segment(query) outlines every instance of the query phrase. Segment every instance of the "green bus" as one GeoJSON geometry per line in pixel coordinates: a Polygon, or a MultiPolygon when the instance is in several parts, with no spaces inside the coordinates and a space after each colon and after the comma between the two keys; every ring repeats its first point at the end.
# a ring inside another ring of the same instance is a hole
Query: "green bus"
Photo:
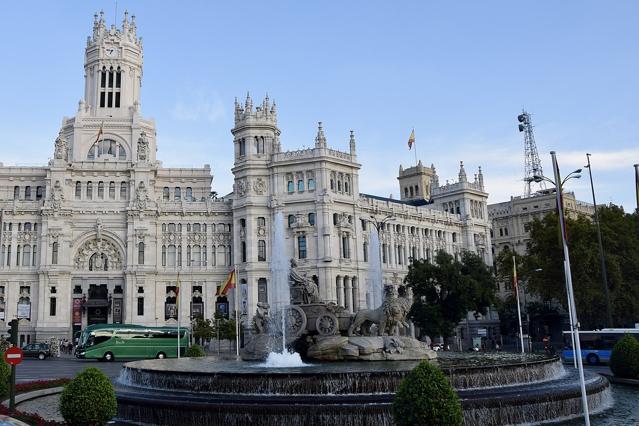
{"type": "MultiPolygon", "coordinates": [[[[81,333],[75,353],[77,358],[111,361],[115,359],[154,358],[162,359],[169,357],[177,357],[178,333],[177,327],[151,327],[127,324],[97,324],[86,327],[81,333]]],[[[180,354],[183,355],[189,346],[189,330],[185,328],[180,328],[180,354]]]]}

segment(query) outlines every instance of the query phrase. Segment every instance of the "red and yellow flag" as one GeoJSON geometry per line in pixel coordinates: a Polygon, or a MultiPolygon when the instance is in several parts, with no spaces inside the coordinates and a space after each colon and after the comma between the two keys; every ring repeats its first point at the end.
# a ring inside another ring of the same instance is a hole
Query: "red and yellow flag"
{"type": "Polygon", "coordinates": [[[516,257],[514,256],[512,257],[513,261],[513,283],[515,291],[518,291],[518,281],[516,265],[516,257]]]}
{"type": "Polygon", "coordinates": [[[409,151],[411,148],[412,150],[412,146],[415,142],[415,139],[414,128],[411,132],[408,142],[409,151]]]}
{"type": "Polygon", "coordinates": [[[223,296],[227,294],[230,289],[235,288],[236,284],[236,272],[234,268],[233,270],[231,270],[224,284],[221,285],[219,289],[218,294],[223,296]]]}

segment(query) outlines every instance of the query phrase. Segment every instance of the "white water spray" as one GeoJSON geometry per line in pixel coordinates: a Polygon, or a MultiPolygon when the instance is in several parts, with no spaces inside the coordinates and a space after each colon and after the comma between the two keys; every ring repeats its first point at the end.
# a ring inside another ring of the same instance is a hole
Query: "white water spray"
{"type": "Polygon", "coordinates": [[[371,226],[370,233],[370,241],[368,257],[369,261],[369,270],[370,296],[370,304],[369,309],[375,309],[382,305],[383,301],[383,281],[380,254],[380,245],[378,232],[375,228],[371,226]]]}

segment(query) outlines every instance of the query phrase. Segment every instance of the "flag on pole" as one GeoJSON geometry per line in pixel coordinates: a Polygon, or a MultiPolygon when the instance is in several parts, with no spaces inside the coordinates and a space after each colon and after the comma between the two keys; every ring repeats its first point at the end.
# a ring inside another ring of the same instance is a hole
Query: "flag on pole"
{"type": "Polygon", "coordinates": [[[103,128],[104,122],[102,122],[99,129],[96,139],[94,143],[94,144],[98,142],[102,136],[103,134],[103,128]]]}
{"type": "Polygon", "coordinates": [[[235,268],[230,271],[230,272],[224,284],[219,288],[218,295],[222,295],[223,296],[227,294],[229,290],[236,287],[236,273],[235,268]]]}
{"type": "Polygon", "coordinates": [[[411,132],[408,142],[409,151],[410,149],[411,151],[413,144],[415,144],[415,139],[414,128],[411,132]]]}

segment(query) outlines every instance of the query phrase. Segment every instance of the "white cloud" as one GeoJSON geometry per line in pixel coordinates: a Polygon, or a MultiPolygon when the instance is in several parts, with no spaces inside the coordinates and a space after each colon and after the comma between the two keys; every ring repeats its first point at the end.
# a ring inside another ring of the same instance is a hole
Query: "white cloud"
{"type": "Polygon", "coordinates": [[[226,116],[226,111],[224,107],[224,103],[218,93],[207,93],[202,90],[197,91],[191,90],[184,91],[176,102],[174,107],[171,112],[173,117],[177,120],[184,121],[198,121],[203,120],[214,123],[214,122],[223,121],[226,116]]]}
{"type": "MultiPolygon", "coordinates": [[[[605,171],[625,169],[630,169],[633,165],[639,161],[639,147],[633,149],[629,149],[614,151],[594,151],[590,152],[591,156],[591,161],[593,168],[593,172],[600,170],[605,171]]],[[[582,168],[587,162],[585,151],[570,151],[568,152],[558,152],[558,161],[562,169],[582,168]]]]}

